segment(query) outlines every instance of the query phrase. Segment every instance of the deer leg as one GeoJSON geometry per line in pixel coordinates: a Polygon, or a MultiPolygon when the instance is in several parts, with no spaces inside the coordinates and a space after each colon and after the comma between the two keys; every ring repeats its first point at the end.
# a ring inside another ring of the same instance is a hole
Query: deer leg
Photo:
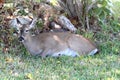
{"type": "Polygon", "coordinates": [[[43,51],[40,55],[43,59],[44,58],[50,55],[51,50],[49,49],[47,49],[43,51]]]}

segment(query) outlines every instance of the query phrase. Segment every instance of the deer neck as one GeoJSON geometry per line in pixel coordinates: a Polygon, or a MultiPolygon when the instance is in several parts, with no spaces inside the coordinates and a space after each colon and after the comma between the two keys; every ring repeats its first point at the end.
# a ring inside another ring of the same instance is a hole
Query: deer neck
{"type": "Polygon", "coordinates": [[[32,41],[32,36],[29,32],[28,34],[26,34],[24,39],[24,43],[31,43],[32,41]]]}

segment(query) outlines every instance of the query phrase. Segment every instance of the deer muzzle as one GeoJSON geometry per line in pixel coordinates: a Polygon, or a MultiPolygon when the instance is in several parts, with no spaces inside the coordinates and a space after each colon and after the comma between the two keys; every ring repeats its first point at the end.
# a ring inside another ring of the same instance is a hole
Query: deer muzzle
{"type": "Polygon", "coordinates": [[[24,41],[24,39],[21,35],[18,39],[20,42],[24,41]]]}

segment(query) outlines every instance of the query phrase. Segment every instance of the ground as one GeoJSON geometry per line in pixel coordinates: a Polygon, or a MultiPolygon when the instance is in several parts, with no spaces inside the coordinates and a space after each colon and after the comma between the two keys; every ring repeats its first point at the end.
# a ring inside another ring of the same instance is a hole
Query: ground
{"type": "Polygon", "coordinates": [[[34,57],[30,55],[25,55],[21,54],[17,55],[14,55],[14,53],[8,54],[2,54],[1,52],[0,57],[0,80],[23,80],[27,79],[32,80],[119,80],[120,78],[120,55],[115,55],[114,53],[108,54],[106,54],[100,53],[94,56],[84,56],[73,58],[69,57],[51,58],[50,57],[45,59],[41,59],[40,57],[34,57]]]}

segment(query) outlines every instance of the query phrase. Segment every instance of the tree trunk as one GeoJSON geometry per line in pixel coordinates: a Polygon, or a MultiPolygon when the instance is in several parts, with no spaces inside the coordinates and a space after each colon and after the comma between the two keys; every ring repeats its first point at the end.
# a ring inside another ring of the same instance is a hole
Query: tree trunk
{"type": "Polygon", "coordinates": [[[99,0],[93,1],[90,0],[89,2],[88,0],[58,0],[58,2],[60,5],[69,16],[70,17],[77,17],[79,21],[79,23],[83,26],[80,26],[86,28],[84,29],[89,29],[90,28],[89,23],[89,15],[88,15],[90,10],[92,9],[97,2],[99,0]],[[90,4],[90,1],[92,2],[90,4]]]}

